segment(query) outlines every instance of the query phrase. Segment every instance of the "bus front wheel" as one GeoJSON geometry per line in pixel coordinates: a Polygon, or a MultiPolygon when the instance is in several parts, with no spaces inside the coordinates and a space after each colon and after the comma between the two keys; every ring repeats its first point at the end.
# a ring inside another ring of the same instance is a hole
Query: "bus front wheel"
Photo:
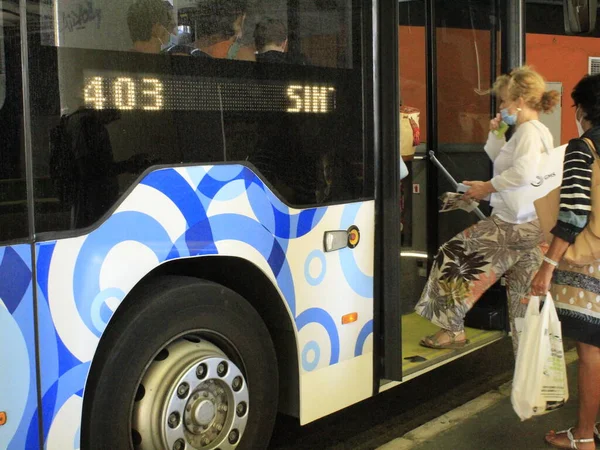
{"type": "Polygon", "coordinates": [[[249,303],[235,292],[214,283],[187,277],[165,277],[139,289],[116,315],[103,336],[87,382],[82,429],[82,448],[90,449],[181,450],[206,449],[262,449],[268,446],[277,410],[278,388],[277,362],[274,347],[265,324],[249,303]]]}

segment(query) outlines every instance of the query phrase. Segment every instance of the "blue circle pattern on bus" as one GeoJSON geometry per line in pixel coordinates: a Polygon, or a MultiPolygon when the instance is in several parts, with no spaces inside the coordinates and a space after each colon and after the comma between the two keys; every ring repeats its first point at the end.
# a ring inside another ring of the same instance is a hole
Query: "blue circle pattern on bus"
{"type": "Polygon", "coordinates": [[[318,365],[320,360],[320,347],[316,341],[309,341],[304,347],[302,354],[302,363],[303,369],[307,371],[311,371],[315,369],[318,365]]]}
{"type": "MultiPolygon", "coordinates": [[[[347,282],[355,292],[365,298],[372,299],[373,295],[373,277],[362,272],[357,263],[355,257],[355,253],[350,248],[346,248],[339,251],[339,256],[345,278],[347,282]]],[[[354,223],[362,204],[353,204],[347,206],[344,211],[341,222],[341,226],[344,230],[350,228],[354,223]]]]}
{"type": "Polygon", "coordinates": [[[321,325],[327,333],[330,341],[331,353],[329,364],[330,366],[339,362],[340,346],[339,336],[335,322],[329,313],[321,308],[312,308],[305,311],[298,316],[296,320],[296,324],[299,332],[307,325],[313,323],[321,325]]]}
{"type": "Polygon", "coordinates": [[[31,246],[26,244],[1,248],[0,254],[0,279],[11,281],[0,285],[0,361],[10,361],[10,364],[3,365],[0,371],[0,387],[1,409],[9,412],[10,417],[0,433],[0,448],[15,449],[37,448],[39,441],[37,422],[37,392],[32,273],[31,264],[31,246]]]}
{"type": "Polygon", "coordinates": [[[309,254],[305,262],[304,268],[304,272],[306,280],[311,286],[317,286],[324,280],[327,268],[326,265],[326,259],[324,253],[320,250],[315,250],[309,254]],[[314,260],[318,260],[320,264],[320,269],[318,275],[314,276],[310,274],[310,267],[314,260]]]}
{"type": "Polygon", "coordinates": [[[363,353],[365,343],[367,339],[373,332],[373,320],[369,320],[363,327],[360,332],[356,344],[354,353],[355,357],[361,356],[363,353]]]}
{"type": "MultiPolygon", "coordinates": [[[[318,226],[327,214],[329,207],[295,210],[288,207],[247,167],[236,165],[156,170],[148,175],[139,184],[157,191],[173,203],[186,223],[184,234],[175,238],[170,236],[158,213],[154,215],[118,208],[104,223],[84,237],[75,239],[81,242],[71,274],[75,310],[79,316],[69,320],[82,322],[96,337],[100,338],[115,310],[126,294],[122,289],[101,285],[101,273],[104,261],[116,246],[131,241],[150,250],[159,264],[182,257],[218,255],[217,244],[222,241],[237,241],[252,247],[265,261],[300,333],[309,323],[321,327],[326,334],[326,339],[311,339],[301,350],[303,371],[310,371],[340,362],[340,337],[337,323],[325,308],[311,307],[297,313],[296,288],[287,255],[291,242],[308,234],[318,226]],[[207,214],[215,204],[229,201],[247,205],[248,210],[207,214]],[[328,362],[323,360],[323,354],[329,354],[328,362]]],[[[51,434],[73,435],[74,440],[78,440],[78,424],[63,419],[60,424],[57,418],[65,404],[78,404],[82,401],[86,378],[92,361],[79,360],[69,349],[78,346],[78,342],[63,342],[64,337],[55,326],[53,315],[64,311],[53,311],[49,299],[51,265],[56,252],[62,251],[56,242],[37,243],[38,323],[42,378],[41,382],[44,436],[51,434]]],[[[24,367],[18,367],[19,374],[10,372],[11,379],[29,380],[29,393],[24,403],[24,419],[20,422],[18,436],[26,436],[28,443],[38,440],[32,298],[30,246],[25,245],[0,249],[1,256],[0,277],[17,280],[7,293],[0,292],[2,300],[23,334],[28,352],[30,378],[23,376],[24,367]]],[[[340,255],[341,266],[349,287],[357,294],[364,297],[368,291],[372,292],[372,279],[360,271],[351,250],[345,248],[340,255]]],[[[358,213],[361,204],[343,205],[342,226],[348,228],[358,213]]],[[[322,263],[320,276],[312,278],[314,284],[322,283],[327,274],[326,257],[320,249],[306,259],[318,258],[322,263]]],[[[296,274],[296,283],[308,282],[310,273],[296,274]]],[[[26,443],[12,441],[6,448],[29,448],[26,443]]],[[[366,329],[358,338],[364,345],[366,329]]],[[[322,236],[314,242],[322,243],[322,236]]]]}

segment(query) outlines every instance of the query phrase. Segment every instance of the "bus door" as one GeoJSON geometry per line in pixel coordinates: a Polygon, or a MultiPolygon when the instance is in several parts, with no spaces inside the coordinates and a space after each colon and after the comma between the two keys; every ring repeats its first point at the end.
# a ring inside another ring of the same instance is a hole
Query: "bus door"
{"type": "MultiPolygon", "coordinates": [[[[461,211],[439,213],[439,198],[443,193],[455,191],[453,184],[430,160],[430,152],[458,182],[465,180],[489,180],[492,166],[483,148],[488,132],[488,124],[495,107],[490,88],[498,73],[499,13],[494,0],[437,1],[400,1],[399,6],[399,136],[401,156],[409,168],[410,175],[402,181],[400,203],[402,211],[401,223],[400,298],[402,320],[402,374],[404,380],[416,376],[426,368],[455,357],[465,351],[432,350],[419,345],[421,339],[436,332],[439,328],[414,312],[420,299],[439,246],[478,220],[478,216],[461,211]]],[[[494,287],[467,318],[467,325],[477,328],[468,331],[472,349],[496,340],[503,335],[506,324],[502,289],[494,287]]],[[[490,213],[483,202],[480,208],[485,215],[490,213]]],[[[476,290],[477,285],[463,286],[467,291],[476,290]]],[[[443,289],[455,289],[450,282],[443,289]]]]}
{"type": "Polygon", "coordinates": [[[19,1],[0,1],[0,279],[8,281],[0,286],[0,448],[6,449],[39,448],[37,411],[36,350],[34,324],[34,291],[32,283],[33,264],[29,215],[31,211],[31,191],[28,187],[27,179],[31,169],[25,150],[28,140],[26,133],[27,115],[23,108],[20,18],[19,1]]]}

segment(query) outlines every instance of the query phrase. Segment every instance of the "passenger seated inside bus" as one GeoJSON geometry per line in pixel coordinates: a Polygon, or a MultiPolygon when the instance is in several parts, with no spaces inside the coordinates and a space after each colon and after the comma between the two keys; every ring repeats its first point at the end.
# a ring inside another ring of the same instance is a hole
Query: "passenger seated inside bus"
{"type": "Polygon", "coordinates": [[[172,7],[170,3],[162,0],[138,0],[130,5],[127,15],[127,23],[133,44],[131,51],[151,54],[166,53],[180,55],[189,55],[197,57],[208,56],[199,50],[193,47],[179,44],[176,25],[173,19],[172,11],[172,7]]]}
{"type": "Polygon", "coordinates": [[[250,48],[242,46],[241,40],[247,9],[247,0],[200,0],[194,15],[196,37],[195,46],[205,53],[215,58],[237,60],[256,61],[254,51],[250,48]]]}
{"type": "Polygon", "coordinates": [[[287,52],[288,44],[288,33],[285,24],[279,20],[267,16],[256,25],[254,33],[254,39],[256,50],[256,60],[261,63],[265,62],[270,63],[297,63],[306,64],[302,60],[294,61],[287,52]]]}

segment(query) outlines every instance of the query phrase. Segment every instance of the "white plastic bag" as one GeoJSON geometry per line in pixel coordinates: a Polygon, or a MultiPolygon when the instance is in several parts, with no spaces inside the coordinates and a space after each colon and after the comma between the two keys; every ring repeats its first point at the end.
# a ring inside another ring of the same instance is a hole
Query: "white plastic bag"
{"type": "Polygon", "coordinates": [[[568,399],[568,386],[562,338],[561,325],[551,295],[548,294],[541,312],[539,311],[540,297],[531,297],[525,317],[520,324],[519,341],[511,397],[513,408],[522,421],[537,415],[541,415],[561,407],[568,399]]]}
{"type": "Polygon", "coordinates": [[[400,158],[400,178],[401,180],[405,178],[409,175],[409,171],[408,168],[402,158],[400,158]]]}

